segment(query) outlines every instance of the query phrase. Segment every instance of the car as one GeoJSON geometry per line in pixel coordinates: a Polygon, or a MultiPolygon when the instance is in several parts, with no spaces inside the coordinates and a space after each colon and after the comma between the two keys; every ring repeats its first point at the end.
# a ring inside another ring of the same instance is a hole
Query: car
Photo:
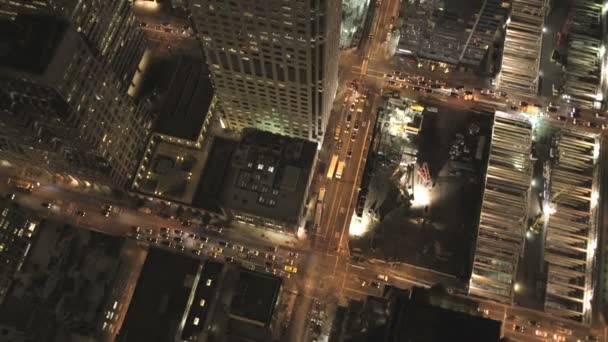
{"type": "Polygon", "coordinates": [[[134,233],[140,233],[141,229],[141,227],[139,226],[132,226],[131,229],[134,233]]]}
{"type": "Polygon", "coordinates": [[[194,249],[190,250],[191,253],[195,255],[200,255],[201,253],[202,252],[198,249],[194,249]]]}
{"type": "Polygon", "coordinates": [[[529,105],[529,103],[524,101],[520,101],[520,107],[528,107],[529,105]]]}
{"type": "Polygon", "coordinates": [[[205,243],[200,243],[195,245],[198,246],[199,249],[203,249],[205,247],[205,243]]]}
{"type": "Polygon", "coordinates": [[[234,257],[230,256],[229,256],[225,257],[225,259],[226,261],[231,263],[235,262],[235,261],[234,257]]]}
{"type": "Polygon", "coordinates": [[[167,240],[169,239],[169,235],[165,233],[161,233],[160,236],[161,238],[167,240]]]}
{"type": "Polygon", "coordinates": [[[541,326],[540,322],[533,320],[529,320],[528,323],[529,325],[534,326],[538,328],[542,327],[541,326]]]}
{"type": "Polygon", "coordinates": [[[233,248],[238,251],[241,252],[245,251],[244,250],[244,247],[239,245],[234,245],[233,248]]]}
{"type": "Polygon", "coordinates": [[[578,119],[581,115],[581,111],[580,109],[575,107],[574,109],[573,107],[570,113],[571,118],[572,117],[577,117],[578,119]]]}
{"type": "Polygon", "coordinates": [[[597,118],[603,118],[606,116],[604,115],[606,114],[597,112],[593,115],[597,118]]]}
{"type": "Polygon", "coordinates": [[[177,243],[183,243],[184,239],[182,237],[176,236],[172,238],[172,240],[177,243]]]}
{"type": "Polygon", "coordinates": [[[229,243],[224,241],[219,241],[218,244],[219,245],[223,247],[229,247],[229,243]]]}
{"type": "Polygon", "coordinates": [[[361,281],[360,285],[361,287],[365,287],[367,284],[367,282],[365,281],[361,281]]]}
{"type": "Polygon", "coordinates": [[[180,251],[184,251],[185,247],[184,246],[180,244],[177,244],[174,246],[176,250],[180,251]]]}
{"type": "Polygon", "coordinates": [[[167,234],[169,233],[169,229],[165,227],[161,227],[160,230],[161,235],[162,233],[167,234]]]}
{"type": "Polygon", "coordinates": [[[187,227],[192,225],[192,222],[189,220],[183,220],[181,223],[182,226],[187,227]]]}
{"type": "Polygon", "coordinates": [[[14,193],[8,193],[6,197],[10,200],[14,200],[16,198],[16,194],[14,193]]]}
{"type": "Polygon", "coordinates": [[[377,275],[377,279],[387,282],[388,281],[388,277],[387,275],[379,274],[377,275]]]}
{"type": "Polygon", "coordinates": [[[270,261],[265,261],[265,265],[270,268],[272,268],[274,265],[274,263],[270,261]]]}
{"type": "Polygon", "coordinates": [[[511,108],[509,109],[514,110],[516,110],[520,107],[518,107],[514,105],[509,107],[511,108]]]}
{"type": "Polygon", "coordinates": [[[42,204],[41,202],[42,207],[49,209],[52,207],[52,204],[47,202],[43,202],[42,204]]]}
{"type": "Polygon", "coordinates": [[[113,206],[111,205],[107,205],[103,208],[102,213],[102,215],[105,217],[109,217],[113,209],[113,206]]]}
{"type": "Polygon", "coordinates": [[[178,236],[182,236],[184,233],[183,231],[178,229],[174,229],[173,232],[174,234],[178,236]]]}
{"type": "Polygon", "coordinates": [[[352,149],[349,149],[346,155],[346,158],[350,158],[352,157],[352,153],[353,153],[352,149]]]}
{"type": "Polygon", "coordinates": [[[216,252],[212,252],[210,256],[214,258],[217,258],[218,257],[218,253],[216,252]]]}
{"type": "Polygon", "coordinates": [[[223,252],[223,248],[219,247],[214,247],[213,250],[218,253],[222,253],[223,252]]]}
{"type": "Polygon", "coordinates": [[[359,129],[359,120],[356,120],[353,127],[353,130],[356,131],[359,129]]]}
{"type": "Polygon", "coordinates": [[[294,265],[294,260],[292,259],[285,259],[285,263],[290,265],[294,265]]]}
{"type": "Polygon", "coordinates": [[[266,259],[272,260],[276,260],[276,256],[275,255],[270,253],[266,253],[265,256],[266,259]]]}
{"type": "Polygon", "coordinates": [[[376,288],[380,288],[381,285],[377,282],[373,281],[371,283],[370,281],[370,286],[376,288]]]}
{"type": "Polygon", "coordinates": [[[357,134],[353,132],[351,136],[351,141],[354,142],[356,140],[357,136],[357,134]]]}
{"type": "Polygon", "coordinates": [[[292,273],[297,273],[298,270],[297,267],[292,266],[288,265],[285,265],[284,268],[285,271],[292,273]]]}
{"type": "Polygon", "coordinates": [[[287,254],[291,257],[295,257],[295,258],[299,257],[299,253],[295,252],[290,252],[287,254]]]}
{"type": "Polygon", "coordinates": [[[251,254],[255,256],[259,256],[259,251],[255,250],[251,250],[249,251],[250,253],[251,254]]]}
{"type": "Polygon", "coordinates": [[[162,240],[164,241],[161,241],[161,245],[166,246],[164,247],[171,248],[173,246],[172,243],[166,240],[162,240]]]}
{"type": "Polygon", "coordinates": [[[517,332],[523,333],[525,329],[524,327],[516,324],[513,324],[512,326],[512,330],[515,331],[519,331],[517,332]]]}
{"type": "Polygon", "coordinates": [[[352,115],[350,114],[348,114],[346,118],[346,121],[347,123],[351,122],[352,118],[352,115]]]}
{"type": "Polygon", "coordinates": [[[553,106],[549,106],[548,108],[547,106],[547,111],[551,113],[556,113],[558,111],[558,107],[553,106]]]}
{"type": "Polygon", "coordinates": [[[79,210],[74,213],[78,216],[83,217],[86,215],[86,212],[81,210],[79,210]]]}
{"type": "Polygon", "coordinates": [[[559,116],[556,118],[560,121],[565,121],[567,118],[564,116],[559,116]]]}
{"type": "Polygon", "coordinates": [[[158,243],[158,239],[153,237],[147,237],[146,239],[149,243],[153,244],[157,244],[158,243]]]}
{"type": "Polygon", "coordinates": [[[154,233],[154,229],[150,228],[146,228],[148,229],[145,229],[145,233],[149,235],[155,234],[154,233]]]}
{"type": "Polygon", "coordinates": [[[196,239],[203,242],[208,242],[209,240],[209,238],[205,236],[198,235],[196,239]]]}
{"type": "Polygon", "coordinates": [[[341,140],[339,140],[336,145],[336,149],[339,150],[341,150],[343,145],[343,141],[341,140]]]}
{"type": "Polygon", "coordinates": [[[535,332],[535,335],[541,337],[547,337],[547,335],[548,335],[546,331],[540,330],[538,328],[535,332]]]}
{"type": "Polygon", "coordinates": [[[450,95],[450,97],[458,98],[460,97],[458,93],[454,92],[451,92],[450,95]]]}
{"type": "MultiPolygon", "coordinates": [[[[356,107],[354,103],[352,105],[351,103],[349,110],[350,112],[354,112],[356,107]]],[[[350,118],[350,113],[349,116],[350,118]]]]}

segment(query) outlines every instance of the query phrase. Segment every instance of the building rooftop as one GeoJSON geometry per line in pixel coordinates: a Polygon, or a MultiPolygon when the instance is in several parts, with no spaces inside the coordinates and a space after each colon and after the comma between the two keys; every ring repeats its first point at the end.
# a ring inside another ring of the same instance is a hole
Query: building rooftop
{"type": "Polygon", "coordinates": [[[220,201],[224,183],[223,180],[230,166],[230,161],[234,152],[238,146],[237,142],[219,137],[215,137],[200,181],[197,189],[192,201],[192,206],[215,212],[220,212],[220,201]]]}
{"type": "Polygon", "coordinates": [[[199,260],[153,248],[152,247],[145,262],[117,341],[165,341],[174,340],[176,334],[190,295],[192,285],[200,264],[199,260]]]}
{"type": "Polygon", "coordinates": [[[2,66],[36,74],[40,74],[44,72],[49,64],[57,46],[63,35],[68,25],[64,22],[55,18],[43,16],[23,15],[19,15],[15,21],[7,20],[0,20],[0,66],[2,66]]]}
{"type": "Polygon", "coordinates": [[[308,182],[316,152],[317,144],[300,139],[289,138],[267,132],[256,130],[248,130],[243,133],[243,139],[232,155],[230,167],[226,174],[221,201],[226,208],[259,216],[291,223],[297,223],[305,196],[308,182]]]}
{"type": "Polygon", "coordinates": [[[204,61],[185,57],[181,57],[175,69],[168,89],[164,97],[164,101],[161,107],[160,115],[156,122],[155,132],[179,138],[194,141],[198,139],[214,95],[211,81],[209,77],[209,72],[204,61]]]}
{"type": "Polygon", "coordinates": [[[269,325],[274,310],[274,306],[278,297],[281,284],[281,280],[273,276],[244,269],[240,269],[239,276],[234,292],[230,308],[230,312],[233,317],[244,319],[263,325],[269,325]]]}

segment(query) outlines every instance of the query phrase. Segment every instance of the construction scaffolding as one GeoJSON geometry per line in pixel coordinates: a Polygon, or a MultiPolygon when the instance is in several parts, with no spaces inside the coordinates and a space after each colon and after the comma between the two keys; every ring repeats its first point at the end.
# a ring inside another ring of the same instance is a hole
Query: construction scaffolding
{"type": "Polygon", "coordinates": [[[558,156],[554,163],[550,178],[550,194],[561,194],[555,197],[551,204],[551,213],[546,222],[546,240],[544,252],[544,258],[547,265],[547,280],[545,304],[545,311],[560,317],[590,324],[591,316],[591,300],[593,293],[593,266],[597,241],[596,216],[598,171],[596,166],[599,144],[594,137],[583,133],[562,130],[554,143],[558,156]]]}
{"type": "Polygon", "coordinates": [[[548,7],[548,0],[513,0],[511,6],[511,15],[507,22],[507,26],[504,44],[501,70],[498,76],[497,85],[500,90],[512,94],[527,96],[534,96],[538,90],[538,80],[542,42],[543,28],[548,7]]]}
{"type": "Polygon", "coordinates": [[[470,294],[506,303],[512,303],[514,283],[519,259],[523,249],[528,208],[528,196],[533,170],[533,166],[529,158],[532,141],[532,125],[522,117],[500,112],[496,112],[484,191],[471,280],[469,288],[470,294]]]}

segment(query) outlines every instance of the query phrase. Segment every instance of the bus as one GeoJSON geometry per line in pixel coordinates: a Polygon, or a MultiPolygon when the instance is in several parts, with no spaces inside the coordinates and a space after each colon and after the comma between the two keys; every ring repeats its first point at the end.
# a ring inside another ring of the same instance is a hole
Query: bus
{"type": "Polygon", "coordinates": [[[324,202],[325,192],[326,194],[326,190],[323,186],[321,189],[320,187],[318,198],[318,203],[322,203],[324,202]]]}
{"type": "Polygon", "coordinates": [[[21,191],[27,192],[31,192],[34,188],[34,183],[29,181],[22,180],[10,178],[8,180],[8,185],[12,185],[16,188],[21,191]]]}
{"type": "Polygon", "coordinates": [[[314,229],[317,230],[319,229],[321,223],[322,211],[323,207],[323,203],[317,203],[316,206],[314,221],[314,229]]]}
{"type": "Polygon", "coordinates": [[[327,176],[327,179],[330,180],[333,178],[336,168],[338,161],[338,155],[334,154],[329,165],[327,176]]]}
{"type": "Polygon", "coordinates": [[[340,161],[337,168],[335,177],[337,178],[335,179],[341,179],[342,173],[345,166],[345,162],[344,161],[340,161]]]}

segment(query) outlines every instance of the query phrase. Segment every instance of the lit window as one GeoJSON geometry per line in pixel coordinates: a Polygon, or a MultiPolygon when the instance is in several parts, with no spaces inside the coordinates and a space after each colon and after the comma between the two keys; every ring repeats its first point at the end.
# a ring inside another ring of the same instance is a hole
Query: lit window
{"type": "Polygon", "coordinates": [[[273,173],[275,168],[273,167],[275,166],[269,166],[268,168],[268,172],[269,172],[273,173]]]}
{"type": "Polygon", "coordinates": [[[259,170],[263,170],[264,166],[264,165],[260,163],[260,164],[257,165],[257,169],[259,170]]]}
{"type": "Polygon", "coordinates": [[[199,303],[200,306],[203,307],[204,307],[206,303],[205,299],[201,299],[199,303]]]}
{"type": "Polygon", "coordinates": [[[207,279],[206,284],[207,287],[211,286],[212,282],[212,279],[207,279]]]}
{"type": "Polygon", "coordinates": [[[195,317],[193,320],[193,324],[196,325],[198,325],[200,320],[199,317],[195,317]]]}

